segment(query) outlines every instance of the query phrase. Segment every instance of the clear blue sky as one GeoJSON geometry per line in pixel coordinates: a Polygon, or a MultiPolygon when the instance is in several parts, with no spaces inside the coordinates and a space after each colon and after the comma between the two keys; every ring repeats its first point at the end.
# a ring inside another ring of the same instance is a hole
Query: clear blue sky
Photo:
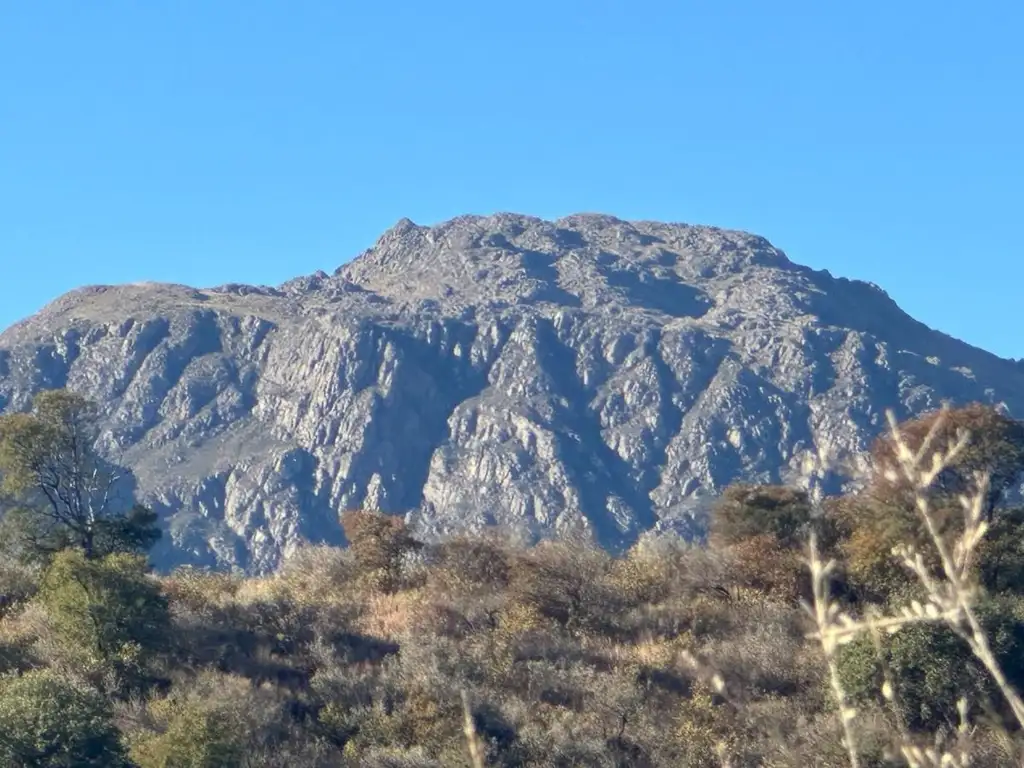
{"type": "Polygon", "coordinates": [[[1003,356],[1024,357],[1019,308],[1024,275],[1024,43],[1024,9],[1019,2],[680,0],[363,1],[167,0],[104,2],[28,0],[0,4],[0,326],[5,326],[76,285],[153,279],[208,286],[231,281],[272,284],[346,262],[403,215],[427,224],[461,214],[508,210],[550,217],[583,211],[742,228],[764,234],[800,263],[881,284],[913,316],[1003,356]]]}

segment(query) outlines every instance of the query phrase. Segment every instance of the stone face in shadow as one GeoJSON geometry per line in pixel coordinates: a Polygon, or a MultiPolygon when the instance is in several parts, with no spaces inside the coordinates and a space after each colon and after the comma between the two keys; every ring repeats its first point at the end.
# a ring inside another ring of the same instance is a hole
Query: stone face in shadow
{"type": "Polygon", "coordinates": [[[629,305],[642,307],[677,317],[700,318],[710,310],[713,305],[711,299],[698,289],[681,281],[654,276],[649,272],[637,272],[602,268],[601,270],[610,286],[621,289],[629,305]]]}
{"type": "Polygon", "coordinates": [[[533,300],[546,301],[568,307],[580,307],[582,303],[580,297],[558,286],[558,272],[555,266],[557,255],[533,250],[517,249],[521,264],[527,276],[536,280],[542,284],[532,295],[533,300]]]}
{"type": "Polygon", "coordinates": [[[586,242],[581,233],[571,230],[559,228],[555,230],[554,240],[560,246],[566,248],[582,248],[586,246],[586,242]]]}

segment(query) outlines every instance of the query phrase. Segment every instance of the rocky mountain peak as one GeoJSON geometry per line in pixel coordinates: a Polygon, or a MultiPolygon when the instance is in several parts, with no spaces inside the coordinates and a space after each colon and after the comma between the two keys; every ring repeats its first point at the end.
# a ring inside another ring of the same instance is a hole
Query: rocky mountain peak
{"type": "Polygon", "coordinates": [[[269,570],[303,540],[340,541],[339,511],[362,506],[405,515],[428,536],[498,523],[537,538],[584,530],[609,547],[625,546],[649,529],[698,533],[705,504],[729,482],[792,480],[804,454],[826,444],[855,455],[882,429],[887,407],[902,417],[936,407],[943,401],[1000,403],[1015,414],[1024,413],[1024,368],[925,327],[910,318],[879,287],[796,265],[763,237],[710,227],[621,220],[593,213],[553,220],[503,213],[461,217],[427,228],[403,218],[360,256],[335,271],[296,278],[276,288],[231,284],[209,289],[157,284],[91,287],[72,292],[0,335],[0,408],[24,408],[39,389],[68,386],[98,400],[105,418],[105,450],[134,471],[143,500],[159,512],[169,532],[159,558],[164,565],[186,562],[269,570]]]}
{"type": "Polygon", "coordinates": [[[371,249],[335,272],[336,276],[390,299],[402,302],[432,300],[445,304],[498,305],[539,302],[591,309],[605,307],[628,308],[640,292],[664,311],[678,298],[682,312],[690,314],[696,293],[678,286],[727,277],[755,267],[797,269],[784,255],[761,237],[713,228],[624,221],[606,215],[578,214],[552,222],[511,213],[488,216],[465,216],[431,227],[420,227],[405,218],[385,233],[371,249]]]}

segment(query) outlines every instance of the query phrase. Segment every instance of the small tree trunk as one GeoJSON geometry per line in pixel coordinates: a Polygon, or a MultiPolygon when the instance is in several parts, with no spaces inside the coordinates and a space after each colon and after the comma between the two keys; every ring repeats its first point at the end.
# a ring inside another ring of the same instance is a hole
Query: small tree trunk
{"type": "Polygon", "coordinates": [[[83,533],[82,542],[82,548],[86,559],[94,559],[95,555],[94,542],[94,533],[90,528],[83,533]]]}

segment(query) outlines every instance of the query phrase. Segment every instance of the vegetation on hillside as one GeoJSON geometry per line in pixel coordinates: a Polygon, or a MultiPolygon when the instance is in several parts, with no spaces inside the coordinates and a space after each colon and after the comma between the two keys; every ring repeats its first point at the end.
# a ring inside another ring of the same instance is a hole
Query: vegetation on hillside
{"type": "Polygon", "coordinates": [[[253,766],[747,766],[1020,765],[1024,709],[1014,691],[1024,689],[1024,514],[1007,494],[1024,476],[1024,435],[1019,424],[982,405],[936,413],[902,424],[874,447],[875,468],[859,492],[821,501],[812,490],[737,484],[720,498],[705,546],[666,539],[645,541],[618,558],[583,543],[544,543],[527,549],[494,532],[433,543],[418,542],[399,518],[354,510],[341,516],[349,547],[306,546],[272,576],[255,578],[184,568],[160,577],[150,572],[144,554],[156,536],[153,516],[129,499],[111,502],[117,471],[95,455],[95,415],[87,402],[65,391],[41,394],[32,413],[0,416],[0,463],[7,510],[0,567],[0,764],[15,766],[128,766],[174,768],[253,766]]]}

